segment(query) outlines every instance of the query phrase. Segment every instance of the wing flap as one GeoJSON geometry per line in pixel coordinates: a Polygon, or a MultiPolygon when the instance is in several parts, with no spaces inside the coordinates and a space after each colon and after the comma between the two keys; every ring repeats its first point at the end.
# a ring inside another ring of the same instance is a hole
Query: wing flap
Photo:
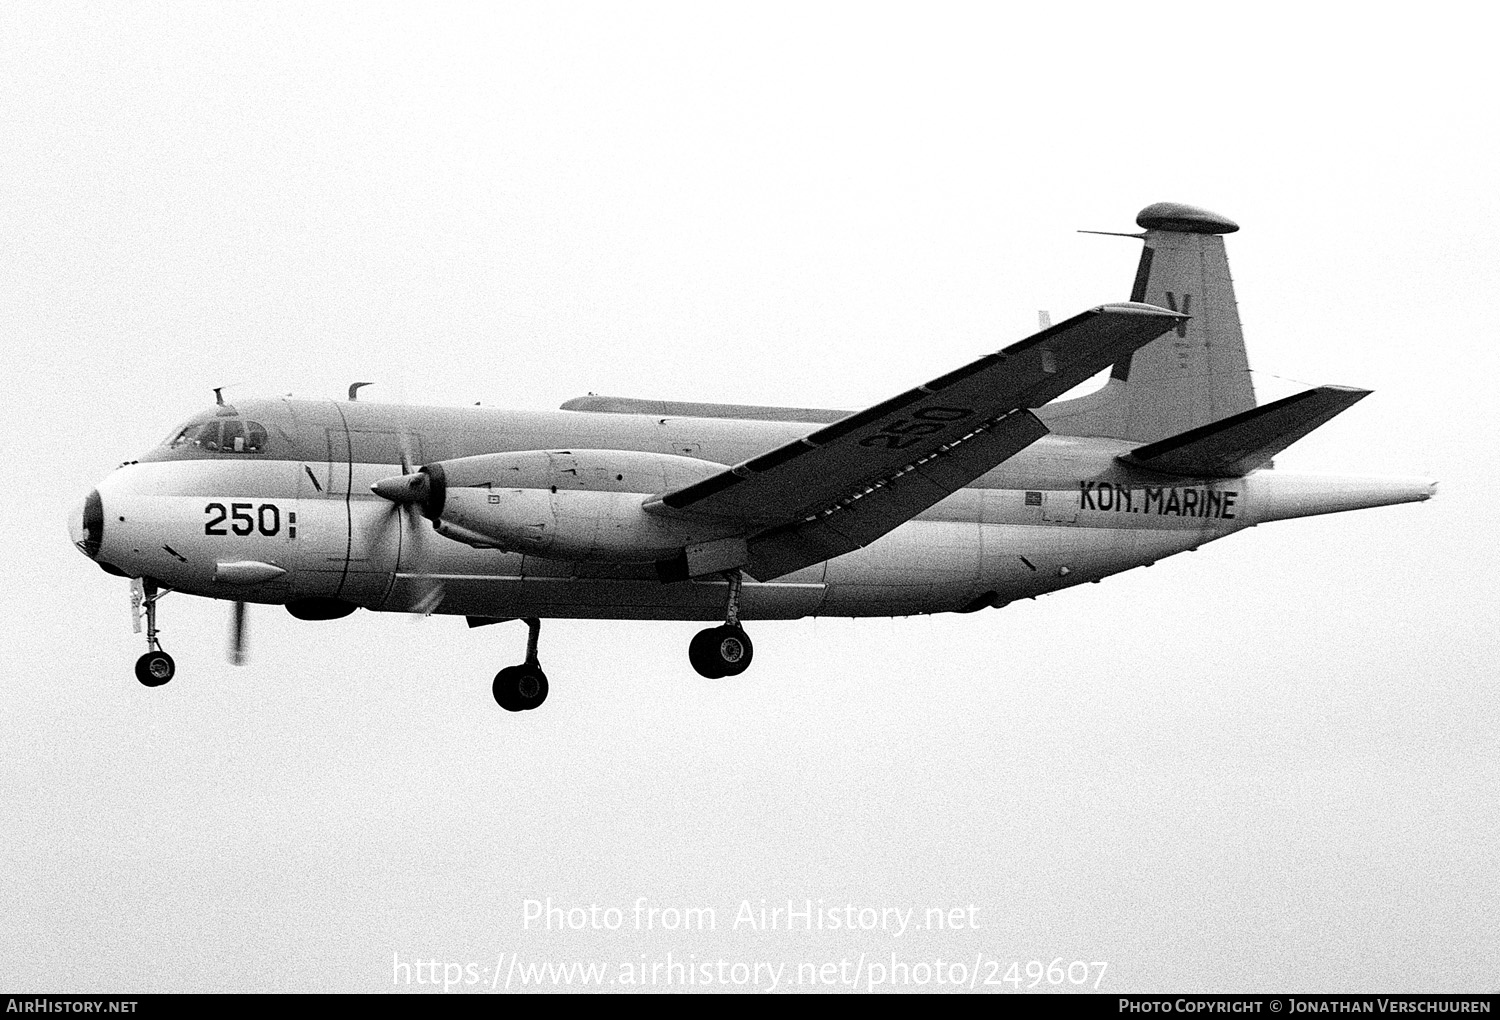
{"type": "Polygon", "coordinates": [[[1127,463],[1166,473],[1199,477],[1239,477],[1268,464],[1271,458],[1368,395],[1372,391],[1342,386],[1323,386],[1252,409],[1219,421],[1140,447],[1121,457],[1127,463]]]}

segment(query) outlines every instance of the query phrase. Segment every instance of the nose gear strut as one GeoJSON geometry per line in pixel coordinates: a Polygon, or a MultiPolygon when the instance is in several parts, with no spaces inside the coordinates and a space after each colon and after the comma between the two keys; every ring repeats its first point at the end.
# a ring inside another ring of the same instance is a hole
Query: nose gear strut
{"type": "Polygon", "coordinates": [[[171,656],[161,648],[156,613],[156,603],[172,591],[168,588],[161,588],[153,581],[135,577],[132,581],[131,597],[134,627],[134,633],[140,633],[142,608],[146,619],[146,635],[148,651],[138,659],[135,665],[135,674],[140,683],[148,687],[159,687],[171,680],[175,674],[175,663],[171,656]]]}

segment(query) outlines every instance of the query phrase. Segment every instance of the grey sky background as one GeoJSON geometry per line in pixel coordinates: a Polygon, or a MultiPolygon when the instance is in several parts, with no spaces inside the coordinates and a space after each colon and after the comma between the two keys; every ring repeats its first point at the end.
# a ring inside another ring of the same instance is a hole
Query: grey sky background
{"type": "Polygon", "coordinates": [[[1494,990],[1500,956],[1494,519],[1498,171],[1493,56],[1475,6],[1430,4],[1404,18],[1338,6],[1079,5],[1021,12],[988,5],[564,5],[62,4],[0,7],[0,322],[6,353],[1,410],[4,723],[0,738],[0,987],[18,990],[389,990],[398,959],[651,961],[663,957],[824,963],[853,957],[1000,961],[1109,961],[1101,990],[1494,990]],[[127,589],[69,548],[65,515],[95,482],[212,399],[210,389],[336,397],[355,379],[379,380],[367,399],[548,408],[582,392],[858,408],[1032,332],[1039,308],[1061,316],[1128,295],[1139,244],[1074,230],[1131,230],[1138,209],[1160,199],[1199,203],[1242,223],[1227,243],[1261,399],[1327,381],[1374,388],[1374,395],[1277,459],[1280,468],[1436,476],[1441,495],[1431,503],[1272,525],[1098,584],[970,617],[758,624],[755,667],[741,681],[702,681],[685,660],[693,623],[547,622],[541,652],[553,689],[544,709],[517,718],[493,705],[489,678],[523,654],[524,629],[366,614],[319,625],[253,611],[251,664],[224,663],[227,605],[177,597],[162,602],[164,642],[180,664],[173,684],[150,692],[133,680],[127,589]],[[811,898],[834,906],[977,906],[978,931],[890,934],[729,930],[739,903],[811,898]],[[622,932],[528,932],[524,901],[625,908],[622,932]],[[636,901],[717,909],[714,933],[634,932],[628,912],[636,901]]]}

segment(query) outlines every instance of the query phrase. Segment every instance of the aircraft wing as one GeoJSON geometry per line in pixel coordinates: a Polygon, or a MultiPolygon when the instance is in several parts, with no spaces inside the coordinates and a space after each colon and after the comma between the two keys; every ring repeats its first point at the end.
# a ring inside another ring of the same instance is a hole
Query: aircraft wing
{"type": "Polygon", "coordinates": [[[954,371],[710,477],[647,502],[645,510],[658,514],[707,517],[740,527],[748,545],[748,574],[765,581],[868,544],[1049,433],[1029,409],[1045,404],[1184,321],[1187,316],[1147,304],[1128,302],[1098,306],[954,371]]]}

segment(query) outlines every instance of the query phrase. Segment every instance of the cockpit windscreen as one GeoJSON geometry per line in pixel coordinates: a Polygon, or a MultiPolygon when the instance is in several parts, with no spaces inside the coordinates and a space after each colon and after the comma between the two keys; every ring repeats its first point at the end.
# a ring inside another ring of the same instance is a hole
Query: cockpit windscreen
{"type": "Polygon", "coordinates": [[[181,429],[167,444],[170,449],[198,449],[209,452],[239,454],[259,454],[265,452],[267,444],[267,432],[261,424],[251,420],[229,417],[217,417],[204,422],[193,422],[181,429]]]}

